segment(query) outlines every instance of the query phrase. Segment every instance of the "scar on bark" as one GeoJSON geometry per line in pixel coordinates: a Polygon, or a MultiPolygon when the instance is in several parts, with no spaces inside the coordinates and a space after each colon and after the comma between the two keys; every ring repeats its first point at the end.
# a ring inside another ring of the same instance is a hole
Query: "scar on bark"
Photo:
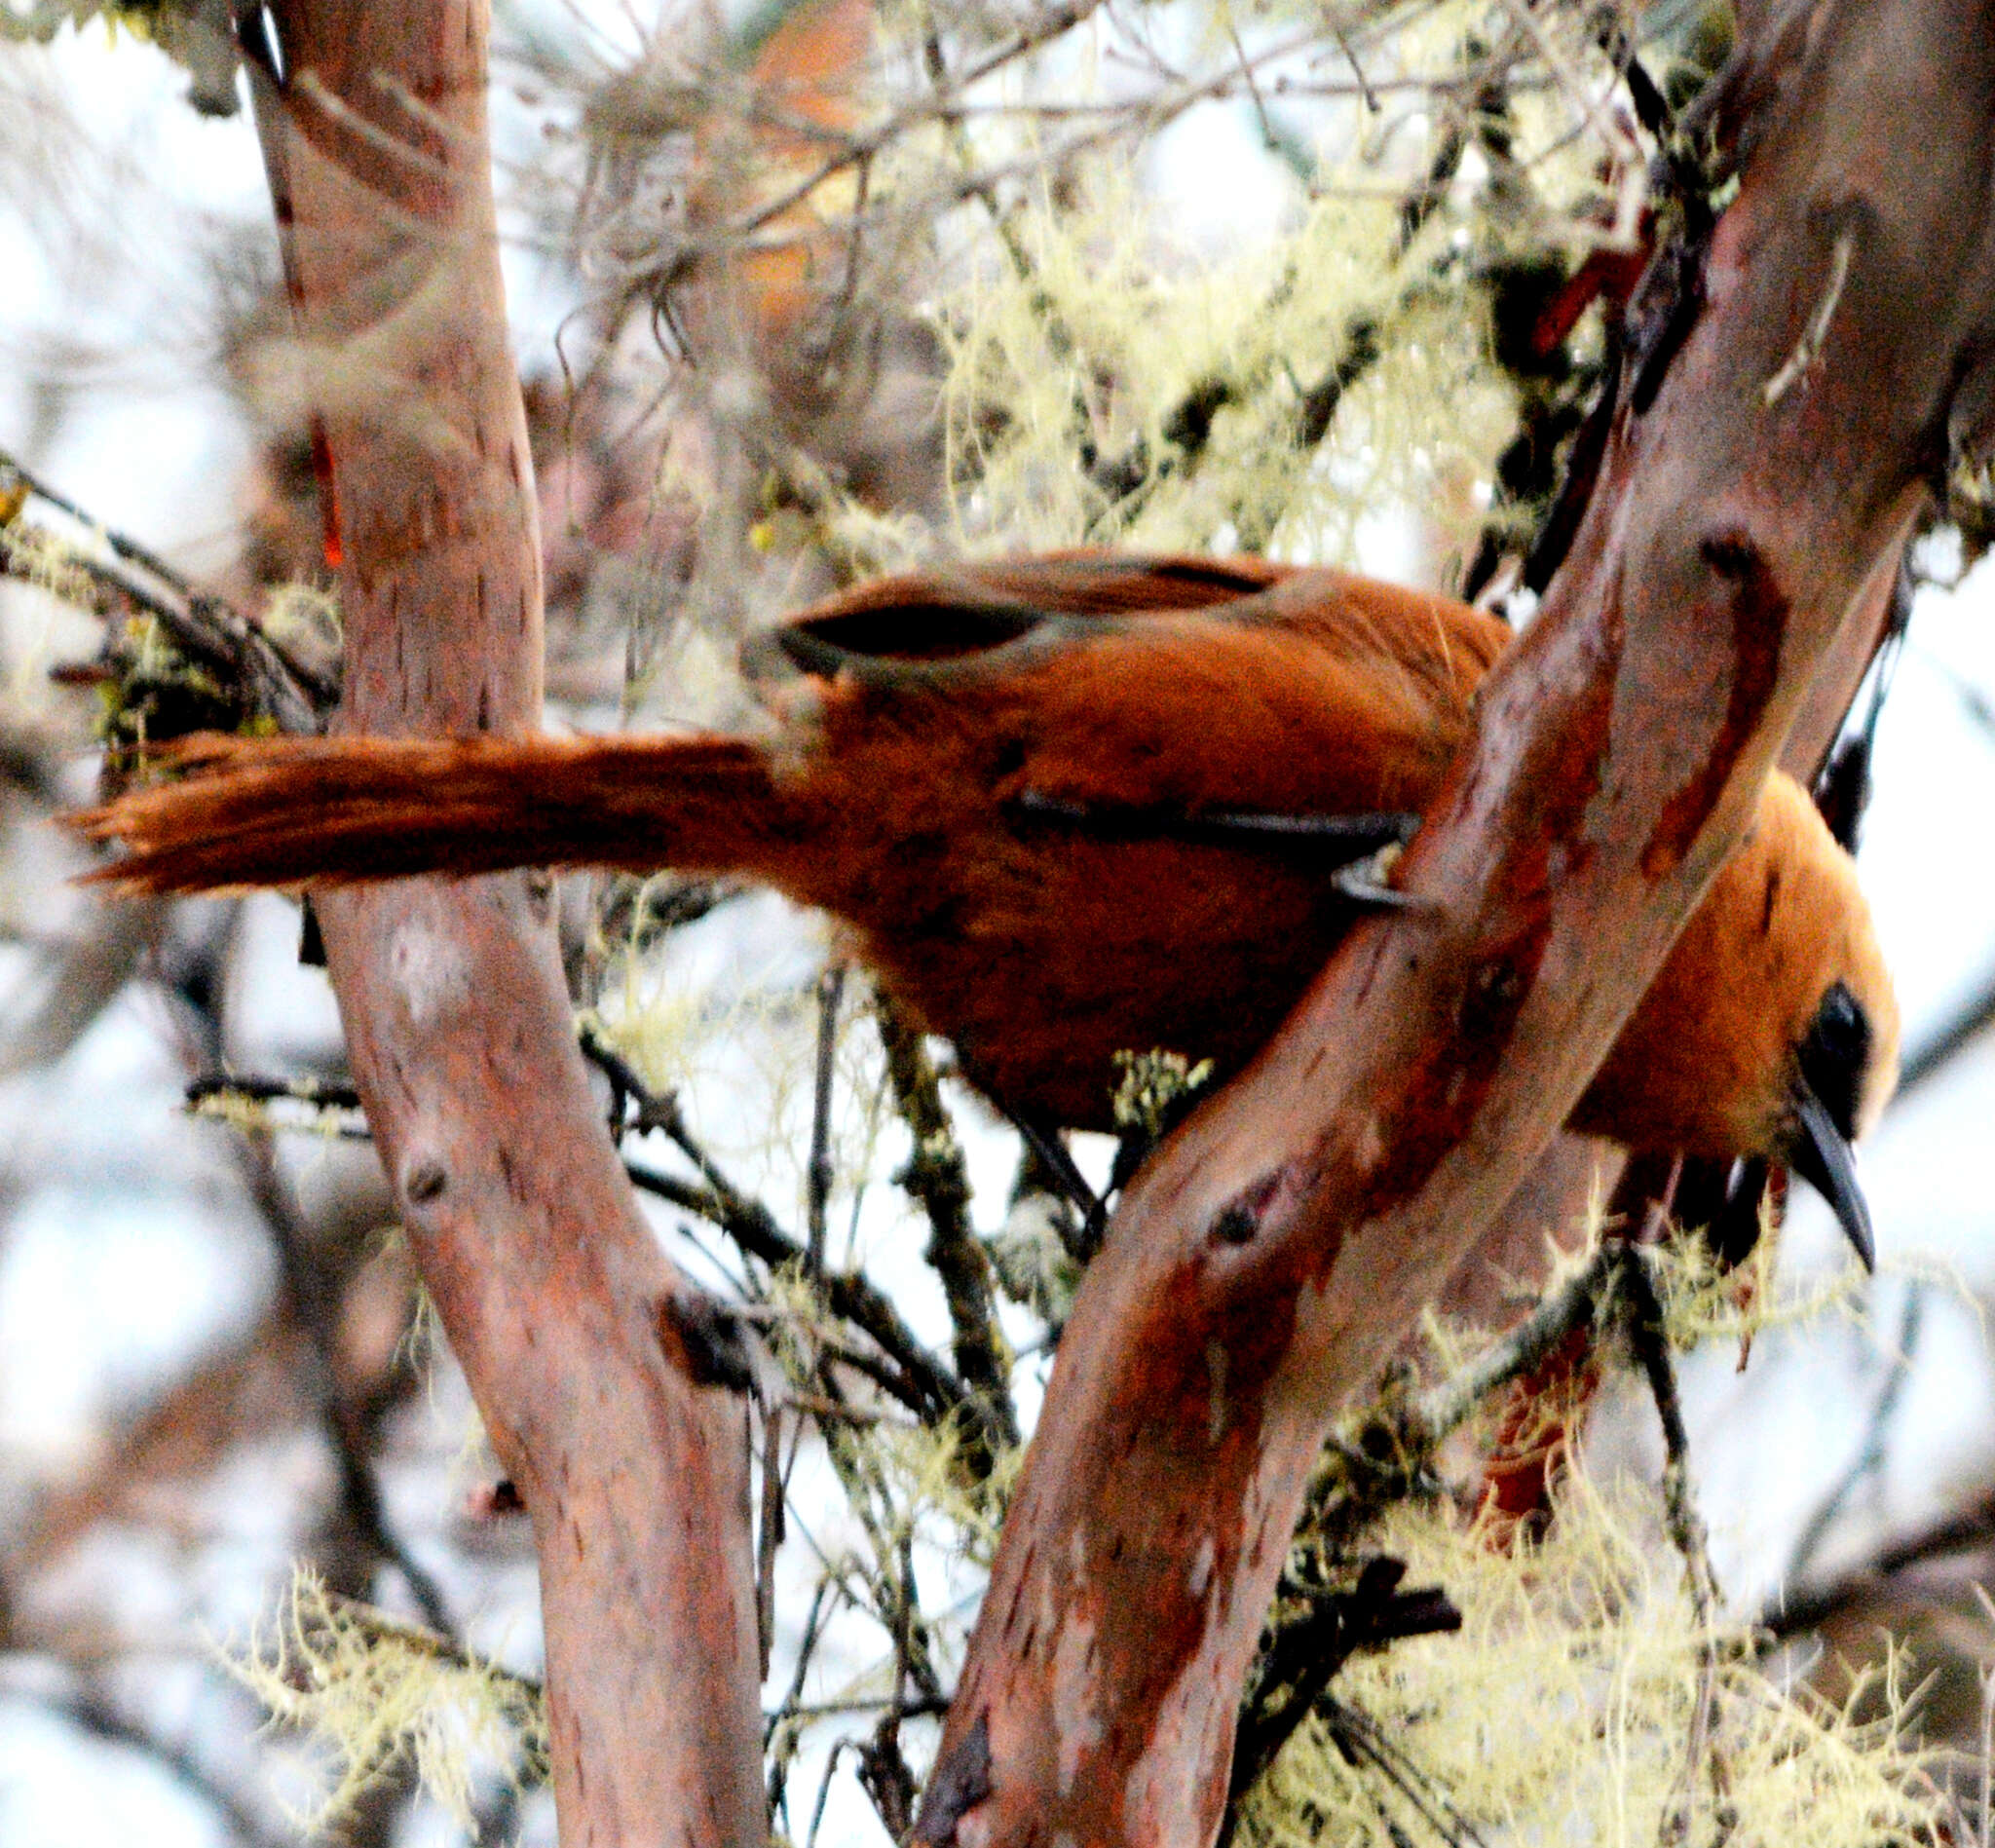
{"type": "Polygon", "coordinates": [[[1671,798],[1642,852],[1642,868],[1647,877],[1661,877],[1678,865],[1708,819],[1743,748],[1757,729],[1762,711],[1776,689],[1790,605],[1771,566],[1747,535],[1727,531],[1705,541],[1699,549],[1706,565],[1732,589],[1733,673],[1720,730],[1696,775],[1671,798]]]}
{"type": "Polygon", "coordinates": [[[988,1716],[982,1713],[952,1751],[936,1764],[910,1842],[920,1848],[948,1848],[955,1840],[958,1825],[966,1814],[994,1793],[988,1716]]]}
{"type": "Polygon", "coordinates": [[[674,1291],[661,1298],[657,1312],[659,1334],[668,1356],[696,1386],[720,1388],[745,1396],[755,1396],[757,1386],[749,1337],[743,1321],[724,1304],[702,1291],[674,1291]]]}

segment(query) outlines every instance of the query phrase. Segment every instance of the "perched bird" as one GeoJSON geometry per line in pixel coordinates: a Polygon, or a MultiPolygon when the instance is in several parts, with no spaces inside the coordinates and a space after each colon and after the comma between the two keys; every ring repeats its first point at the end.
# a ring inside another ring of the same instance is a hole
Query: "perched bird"
{"type": "MultiPolygon", "coordinates": [[[[768,736],[193,739],[173,753],[185,779],[134,792],[76,819],[84,834],[128,849],[94,878],[128,891],[162,892],[569,864],[746,875],[842,919],[888,993],[956,1045],[964,1075],[1025,1127],[1110,1127],[1114,1053],[1166,1048],[1235,1071],[1274,1033],[1364,905],[1401,902],[1375,869],[1413,830],[1469,731],[1474,689],[1510,640],[1504,625],[1455,602],[1338,573],[1265,562],[1074,553],[877,582],[809,610],[747,644],[743,664],[775,724],[768,736]]],[[[1751,829],[1721,871],[1569,1121],[1633,1147],[1789,1164],[1825,1193],[1867,1263],[1870,1231],[1849,1149],[1896,1082],[1898,1009],[1851,863],[1794,782],[1775,774],[1751,829]]]]}

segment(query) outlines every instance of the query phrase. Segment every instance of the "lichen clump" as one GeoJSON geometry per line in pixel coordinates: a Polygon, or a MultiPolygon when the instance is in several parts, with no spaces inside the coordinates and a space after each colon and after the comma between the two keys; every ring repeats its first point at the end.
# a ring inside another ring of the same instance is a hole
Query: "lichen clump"
{"type": "Polygon", "coordinates": [[[547,1767],[546,1717],[537,1683],[332,1595],[318,1575],[300,1567],[271,1630],[251,1636],[245,1650],[227,1665],[267,1710],[272,1725],[299,1734],[325,1749],[332,1774],[321,1795],[297,1816],[302,1828],[322,1830],[349,1815],[361,1797],[399,1767],[410,1764],[423,1788],[468,1831],[473,1830],[472,1779],[486,1766],[500,1779],[525,1784],[544,1780],[547,1767]]]}
{"type": "Polygon", "coordinates": [[[1699,1627],[1677,1560],[1655,1541],[1660,1507],[1653,1490],[1624,1481],[1605,1488],[1574,1469],[1543,1536],[1492,1547],[1486,1529],[1462,1526],[1442,1503],[1403,1506],[1370,1538],[1382,1551],[1408,1561],[1410,1581],[1443,1585],[1463,1615],[1459,1634],[1407,1640],[1351,1662],[1245,1803],[1237,1840],[1262,1848],[1323,1843],[1403,1848],[1408,1841],[1593,1843],[1725,1842],[1728,1848],[1860,1848],[1932,1840],[1945,1805],[1925,1759],[1902,1736],[1908,1694],[1898,1665],[1860,1694],[1884,1718],[1866,1722],[1770,1673],[1745,1626],[1699,1627]]]}

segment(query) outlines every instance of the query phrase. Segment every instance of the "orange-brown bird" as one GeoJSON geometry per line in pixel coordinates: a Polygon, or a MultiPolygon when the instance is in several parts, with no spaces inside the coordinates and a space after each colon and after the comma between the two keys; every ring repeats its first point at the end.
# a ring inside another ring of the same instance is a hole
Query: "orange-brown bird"
{"type": "MultiPolygon", "coordinates": [[[[1396,897],[1362,869],[1411,834],[1468,733],[1474,689],[1510,640],[1504,625],[1456,602],[1337,573],[1254,561],[1069,554],[880,581],[809,610],[747,644],[743,664],[775,722],[772,735],[408,740],[368,737],[192,740],[176,754],[186,779],[133,793],[77,819],[83,833],[128,849],[94,878],[151,893],[575,864],[746,875],[842,919],[889,994],[956,1046],[964,1075],[1023,1125],[1108,1128],[1116,1051],[1166,1048],[1235,1071],[1274,1033],[1364,905],[1396,897]]],[[[1852,865],[1793,781],[1772,777],[1757,813],[1569,1120],[1636,1148],[1788,1163],[1824,1191],[1866,1263],[1871,1237],[1848,1145],[1879,1112],[1897,1075],[1898,1008],[1852,865]]]]}

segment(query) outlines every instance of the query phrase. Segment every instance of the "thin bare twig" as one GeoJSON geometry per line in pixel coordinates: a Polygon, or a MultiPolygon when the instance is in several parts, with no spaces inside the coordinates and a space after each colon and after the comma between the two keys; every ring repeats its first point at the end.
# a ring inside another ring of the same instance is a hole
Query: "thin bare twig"
{"type": "Polygon", "coordinates": [[[787,1795],[788,1774],[803,1720],[808,1717],[802,1706],[802,1692],[814,1657],[831,1582],[821,1578],[815,1587],[798,1649],[790,1684],[784,1698],[766,1724],[765,1737],[769,1759],[767,1807],[772,1818],[781,1814],[787,1822],[787,1795]]]}
{"type": "Polygon", "coordinates": [[[303,1077],[281,1077],[228,1074],[197,1078],[185,1085],[184,1097],[190,1109],[211,1102],[264,1103],[289,1100],[319,1111],[358,1112],[362,1108],[358,1093],[350,1082],[303,1077]]]}
{"type": "MultiPolygon", "coordinates": [[[[1392,1742],[1367,1715],[1345,1704],[1332,1700],[1325,1702],[1325,1715],[1331,1737],[1349,1763],[1370,1762],[1415,1811],[1448,1848],[1463,1848],[1466,1843],[1485,1848],[1486,1840],[1444,1789],[1392,1742]]],[[[1396,1841],[1405,1839],[1387,1820],[1396,1841]]]]}
{"type": "MultiPolygon", "coordinates": [[[[945,1417],[967,1401],[961,1386],[931,1355],[887,1298],[860,1272],[828,1272],[820,1282],[826,1306],[873,1339],[891,1364],[893,1372],[874,1371],[862,1357],[841,1351],[836,1358],[858,1366],[926,1422],[945,1417]]],[[[623,1168],[636,1188],[703,1218],[733,1239],[742,1252],[771,1269],[805,1265],[805,1248],[780,1229],[763,1207],[734,1193],[693,1186],[627,1160],[623,1168]]]]}
{"type": "MultiPolygon", "coordinates": [[[[676,1097],[654,1093],[627,1061],[585,1027],[581,1041],[584,1054],[611,1079],[615,1115],[621,1129],[663,1132],[699,1174],[704,1186],[694,1187],[627,1160],[624,1169],[636,1187],[702,1217],[726,1233],[744,1253],[773,1270],[792,1264],[809,1275],[808,1249],[783,1230],[766,1206],[737,1189],[689,1128],[676,1097]]],[[[890,1361],[900,1377],[876,1377],[924,1420],[948,1417],[969,1405],[965,1387],[935,1360],[887,1297],[858,1271],[827,1273],[815,1280],[829,1309],[863,1332],[890,1361]]]]}
{"type": "Polygon", "coordinates": [[[256,1817],[244,1799],[199,1759],[189,1746],[169,1742],[114,1706],[104,1694],[91,1687],[60,1691],[38,1691],[29,1696],[39,1705],[93,1737],[145,1756],[204,1802],[244,1848],[282,1848],[294,1838],[289,1831],[272,1831],[256,1817]]]}
{"type": "Polygon", "coordinates": [[[1861,1567],[1812,1592],[1779,1596],[1762,1614],[1757,1628],[1772,1641],[1781,1641],[1817,1628],[1859,1599],[1878,1591],[1897,1575],[1927,1564],[1995,1545],[1995,1495],[1985,1495],[1970,1508],[1883,1546],[1861,1567]]]}
{"type": "Polygon", "coordinates": [[[895,1707],[903,1718],[939,1716],[947,1711],[948,1697],[918,1696],[913,1697],[858,1696],[796,1706],[789,1711],[789,1716],[801,1720],[831,1718],[852,1715],[877,1713],[885,1707],[895,1707]]]}
{"type": "Polygon", "coordinates": [[[189,1113],[232,1123],[239,1128],[330,1136],[343,1141],[369,1142],[373,1139],[351,1084],[308,1078],[278,1078],[255,1075],[216,1075],[192,1080],[183,1091],[189,1113]],[[287,1105],[298,1106],[297,1113],[270,1108],[287,1105]]]}
{"type": "Polygon", "coordinates": [[[1824,1542],[1860,1486],[1874,1477],[1887,1460],[1886,1436],[1911,1374],[1912,1360],[1922,1330],[1925,1291],[1918,1279],[1907,1280],[1901,1320],[1884,1381],[1872,1405],[1862,1443],[1847,1469],[1824,1496],[1795,1542],[1784,1578],[1790,1583],[1802,1580],[1824,1542]]]}
{"type": "Polygon", "coordinates": [[[1902,1061],[1897,1099],[1901,1103],[1914,1090],[1926,1084],[1955,1057],[1976,1041],[1995,1019],[1995,976],[1985,979],[1959,1003],[1942,1025],[1909,1052],[1902,1061]]]}
{"type": "MultiPolygon", "coordinates": [[[[964,1402],[963,1389],[934,1360],[887,1297],[857,1271],[823,1274],[818,1280],[830,1310],[861,1331],[883,1351],[885,1361],[842,1345],[833,1347],[833,1358],[860,1372],[924,1420],[945,1417],[964,1402]]],[[[731,1238],[747,1255],[772,1269],[807,1263],[805,1249],[784,1233],[767,1208],[733,1187],[679,1118],[679,1146],[709,1179],[703,1185],[686,1182],[627,1159],[623,1168],[636,1188],[701,1218],[731,1238]]],[[[315,1080],[248,1076],[202,1078],[187,1086],[190,1105],[295,1101],[320,1113],[358,1108],[347,1086],[315,1080]]],[[[659,1126],[667,1113],[664,1102],[648,1093],[632,1070],[614,1053],[600,1048],[592,1055],[600,1065],[606,1056],[623,1075],[626,1098],[633,1091],[641,1101],[635,1126],[659,1126]]],[[[816,1415],[837,1415],[848,1422],[871,1422],[876,1415],[861,1409],[813,1405],[802,1407],[816,1415]]],[[[371,1141],[365,1123],[342,1122],[337,1131],[344,1140],[371,1141]]],[[[323,1134],[317,1124],[278,1121],[271,1129],[323,1134]]]]}
{"type": "MultiPolygon", "coordinates": [[[[441,1637],[455,1638],[455,1624],[437,1580],[416,1560],[389,1520],[361,1412],[344,1388],[337,1339],[341,1303],[339,1284],[313,1250],[310,1234],[276,1158],[274,1139],[269,1129],[241,1126],[233,1141],[245,1188],[264,1225],[278,1263],[280,1286],[306,1339],[302,1364],[305,1393],[319,1411],[320,1424],[336,1467],[340,1514],[367,1554],[395,1569],[425,1619],[441,1637]]],[[[201,1016],[189,1055],[207,1059],[225,1042],[225,1026],[218,1000],[195,998],[220,998],[227,990],[216,974],[200,983],[182,982],[181,992],[201,1016]]],[[[234,922],[208,955],[218,961],[235,931],[234,922]]],[[[197,1079],[188,1086],[190,1094],[210,1089],[211,1080],[197,1079]]]]}
{"type": "Polygon", "coordinates": [[[785,1536],[783,1481],[781,1463],[781,1420],[779,1408],[766,1403],[760,1407],[764,1430],[760,1509],[756,1536],[756,1583],[758,1633],[761,1655],[761,1678],[768,1679],[775,1618],[774,1578],[776,1556],[785,1536]]]}
{"type": "Polygon", "coordinates": [[[389,1521],[378,1478],[361,1430],[358,1414],[341,1388],[335,1332],[339,1305],[329,1279],[309,1252],[307,1235],[290,1193],[278,1169],[269,1133],[249,1131],[237,1141],[245,1186],[269,1232],[284,1288],[308,1339],[308,1389],[320,1408],[320,1423],[337,1468],[341,1509],[349,1525],[367,1549],[398,1573],[428,1624],[445,1639],[455,1638],[455,1624],[437,1580],[416,1560],[389,1521]]]}
{"type": "Polygon", "coordinates": [[[819,980],[816,1063],[809,1175],[807,1268],[813,1277],[821,1277],[825,1259],[827,1207],[835,1177],[830,1146],[832,1103],[839,1016],[846,975],[842,962],[826,968],[819,980]]]}
{"type": "Polygon", "coordinates": [[[860,1749],[856,1740],[842,1738],[835,1743],[829,1753],[813,1807],[809,1826],[805,1838],[805,1848],[815,1848],[818,1831],[826,1805],[829,1790],[841,1756],[848,1750],[856,1752],[860,1749]]]}

